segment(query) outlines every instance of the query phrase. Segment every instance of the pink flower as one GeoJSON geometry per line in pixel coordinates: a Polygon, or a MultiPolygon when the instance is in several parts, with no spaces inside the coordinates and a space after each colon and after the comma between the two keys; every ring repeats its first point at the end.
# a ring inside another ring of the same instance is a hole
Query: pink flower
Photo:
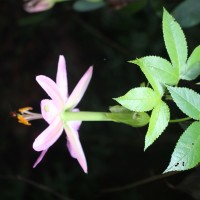
{"type": "Polygon", "coordinates": [[[40,86],[44,89],[51,99],[45,99],[41,101],[41,111],[43,118],[47,121],[49,125],[35,140],[33,144],[34,150],[42,152],[34,165],[34,167],[42,160],[47,151],[49,147],[55,143],[62,133],[64,129],[67,137],[67,146],[70,153],[72,157],[76,158],[86,174],[87,172],[87,165],[85,156],[79,139],[78,130],[81,124],[81,121],[64,121],[62,117],[65,111],[72,112],[78,112],[79,110],[75,108],[82,98],[87,88],[92,76],[93,71],[93,67],[89,68],[80,80],[69,97],[68,92],[68,85],[66,67],[64,56],[60,56],[59,58],[57,74],[56,79],[56,83],[48,77],[41,75],[37,76],[36,79],[40,86]]]}
{"type": "Polygon", "coordinates": [[[39,12],[51,9],[54,5],[57,2],[54,0],[24,0],[24,9],[25,11],[30,13],[39,12]]]}

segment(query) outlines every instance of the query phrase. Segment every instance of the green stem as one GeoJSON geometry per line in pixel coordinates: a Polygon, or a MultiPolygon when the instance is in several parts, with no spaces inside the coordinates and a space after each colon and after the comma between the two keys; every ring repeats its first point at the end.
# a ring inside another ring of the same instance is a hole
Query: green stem
{"type": "Polygon", "coordinates": [[[127,118],[131,116],[132,116],[132,119],[134,119],[134,114],[128,113],[124,113],[120,112],[116,113],[102,112],[93,112],[87,111],[71,112],[65,111],[62,116],[65,121],[113,121],[113,118],[118,118],[123,116],[123,117],[127,118]],[[110,117],[111,116],[113,117],[110,117]]]}
{"type": "MultiPolygon", "coordinates": [[[[78,112],[63,112],[63,116],[62,114],[63,120],[68,121],[113,121],[109,118],[108,117],[109,113],[103,112],[91,112],[85,111],[82,111],[78,112]]],[[[121,113],[115,113],[119,115],[120,114],[121,116],[121,113]]]]}
{"type": "Polygon", "coordinates": [[[149,121],[149,116],[147,113],[143,112],[139,113],[133,112],[112,112],[114,113],[106,112],[89,112],[85,111],[75,112],[64,111],[61,116],[62,120],[66,123],[68,121],[110,121],[118,123],[123,123],[134,127],[138,127],[145,126],[149,121]]]}
{"type": "Polygon", "coordinates": [[[190,117],[186,117],[184,118],[176,119],[168,121],[171,123],[174,123],[186,121],[192,119],[190,117]]]}

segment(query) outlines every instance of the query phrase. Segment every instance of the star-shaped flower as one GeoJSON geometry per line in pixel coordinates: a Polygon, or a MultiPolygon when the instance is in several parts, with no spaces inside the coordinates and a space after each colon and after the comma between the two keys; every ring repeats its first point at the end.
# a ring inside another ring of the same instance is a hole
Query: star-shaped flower
{"type": "Polygon", "coordinates": [[[51,99],[45,99],[41,101],[41,111],[43,118],[47,121],[49,125],[35,140],[33,144],[34,150],[42,152],[34,165],[34,167],[42,160],[47,151],[49,147],[55,143],[60,136],[64,130],[66,132],[67,140],[67,146],[72,157],[76,158],[80,164],[86,174],[87,172],[87,165],[84,153],[79,139],[78,130],[81,124],[81,121],[67,121],[67,122],[62,119],[62,116],[65,111],[72,112],[78,112],[79,110],[75,108],[82,98],[87,88],[92,76],[93,71],[93,67],[89,68],[80,80],[69,97],[68,92],[68,85],[66,67],[65,60],[62,54],[59,58],[57,74],[56,79],[56,83],[51,79],[49,77],[41,75],[37,76],[36,79],[40,86],[44,89],[51,99]]]}

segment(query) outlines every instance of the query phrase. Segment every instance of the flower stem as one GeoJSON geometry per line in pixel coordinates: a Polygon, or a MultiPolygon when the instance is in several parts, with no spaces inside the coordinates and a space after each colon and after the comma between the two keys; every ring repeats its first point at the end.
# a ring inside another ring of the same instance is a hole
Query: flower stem
{"type": "MultiPolygon", "coordinates": [[[[86,111],[74,112],[69,112],[65,111],[67,112],[63,112],[63,119],[67,121],[113,121],[108,117],[109,113],[105,112],[90,112],[86,111]]],[[[119,115],[120,114],[121,116],[121,113],[115,113],[119,115]]]]}
{"type": "Polygon", "coordinates": [[[123,117],[127,118],[131,116],[132,116],[132,119],[134,119],[134,114],[129,113],[115,112],[117,113],[101,112],[92,112],[88,111],[72,112],[65,111],[64,113],[63,111],[63,119],[67,121],[113,121],[113,118],[118,118],[123,116],[123,117]],[[112,118],[111,116],[112,114],[112,118]]]}
{"type": "Polygon", "coordinates": [[[190,117],[186,117],[184,118],[176,119],[168,121],[171,123],[174,123],[186,121],[192,119],[190,117]]]}
{"type": "Polygon", "coordinates": [[[139,113],[135,112],[90,112],[86,111],[74,112],[64,111],[61,115],[61,117],[64,123],[65,123],[68,121],[110,121],[118,123],[122,123],[135,127],[140,127],[144,126],[149,123],[149,116],[147,113],[143,112],[139,113]]]}

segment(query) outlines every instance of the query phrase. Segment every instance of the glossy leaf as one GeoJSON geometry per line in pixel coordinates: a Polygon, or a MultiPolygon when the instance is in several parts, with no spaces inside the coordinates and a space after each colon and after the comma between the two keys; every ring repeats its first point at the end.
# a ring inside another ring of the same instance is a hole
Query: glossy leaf
{"type": "Polygon", "coordinates": [[[187,59],[187,45],[186,41],[185,36],[180,26],[168,12],[164,9],[163,16],[163,33],[165,44],[167,51],[172,63],[173,67],[175,67],[180,73],[184,67],[185,64],[187,59]]]}
{"type": "Polygon", "coordinates": [[[200,46],[197,46],[193,51],[191,55],[188,59],[186,67],[185,72],[184,71],[181,75],[181,78],[185,80],[193,80],[199,76],[200,72],[200,46]]]}
{"type": "Polygon", "coordinates": [[[142,112],[148,111],[153,109],[153,108],[156,104],[158,98],[157,97],[156,93],[150,88],[144,87],[139,87],[141,88],[136,88],[132,89],[123,96],[113,99],[115,100],[120,104],[131,111],[142,112]]]}
{"type": "Polygon", "coordinates": [[[200,95],[194,91],[190,89],[186,88],[174,87],[167,86],[169,87],[167,87],[173,99],[176,104],[182,111],[184,113],[190,117],[197,120],[200,120],[200,95]]]}
{"type": "Polygon", "coordinates": [[[145,139],[145,149],[146,149],[161,135],[167,126],[170,118],[170,113],[169,108],[165,102],[161,101],[160,101],[158,105],[153,109],[151,116],[147,133],[145,139]]]}
{"type": "Polygon", "coordinates": [[[199,132],[200,128],[200,122],[195,122],[191,124],[182,135],[178,141],[174,150],[173,154],[172,154],[170,162],[167,168],[164,172],[164,173],[172,171],[178,171],[190,169],[196,166],[200,161],[200,136],[199,132]]]}
{"type": "Polygon", "coordinates": [[[173,12],[173,16],[175,17],[182,27],[191,27],[196,25],[200,23],[200,1],[198,0],[188,0],[184,1],[177,6],[173,12]]]}

